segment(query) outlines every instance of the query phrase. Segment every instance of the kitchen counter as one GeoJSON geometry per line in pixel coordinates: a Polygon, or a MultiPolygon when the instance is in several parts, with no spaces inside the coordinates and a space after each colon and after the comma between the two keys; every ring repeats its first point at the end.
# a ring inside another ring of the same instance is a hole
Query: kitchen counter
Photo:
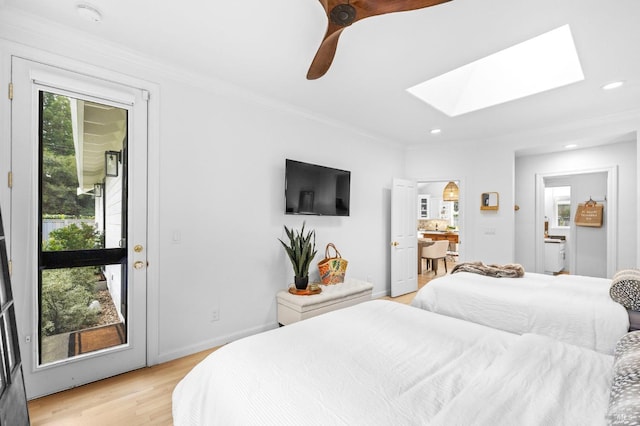
{"type": "Polygon", "coordinates": [[[457,232],[439,231],[422,231],[423,238],[429,238],[435,241],[444,240],[448,240],[450,243],[457,244],[459,243],[459,237],[457,232]]]}

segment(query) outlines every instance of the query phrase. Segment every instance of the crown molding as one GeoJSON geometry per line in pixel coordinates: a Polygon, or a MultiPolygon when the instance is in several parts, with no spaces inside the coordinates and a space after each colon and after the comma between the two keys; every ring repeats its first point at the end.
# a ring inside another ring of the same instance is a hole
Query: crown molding
{"type": "Polygon", "coordinates": [[[95,36],[19,10],[6,6],[0,9],[0,39],[22,46],[38,57],[50,55],[61,56],[79,62],[121,73],[125,70],[128,75],[159,84],[164,80],[169,80],[212,92],[217,95],[240,100],[301,117],[328,126],[352,133],[389,147],[400,148],[404,147],[400,141],[395,141],[386,137],[292,104],[277,100],[208,74],[199,73],[174,64],[156,60],[140,52],[95,36]]]}

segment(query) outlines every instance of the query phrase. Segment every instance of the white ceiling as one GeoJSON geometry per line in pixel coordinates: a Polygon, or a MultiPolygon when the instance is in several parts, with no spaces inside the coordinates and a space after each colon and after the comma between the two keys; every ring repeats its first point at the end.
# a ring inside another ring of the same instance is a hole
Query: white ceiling
{"type": "Polygon", "coordinates": [[[87,22],[76,13],[77,0],[0,0],[0,8],[33,14],[111,41],[153,59],[185,67],[191,71],[220,79],[311,113],[342,122],[383,138],[411,145],[448,141],[479,141],[506,134],[556,126],[640,109],[640,0],[483,0],[457,0],[421,10],[383,15],[359,21],[343,32],[333,64],[325,76],[315,81],[306,80],[306,74],[326,29],[326,17],[319,0],[208,0],[184,0],[177,2],[150,0],[89,0],[104,16],[100,23],[87,22]],[[585,76],[584,81],[519,100],[452,118],[413,97],[405,89],[423,81],[556,28],[565,24],[570,25],[585,76]],[[614,91],[602,91],[600,86],[614,80],[626,80],[626,85],[614,91]],[[440,135],[430,135],[429,129],[442,128],[440,135]]]}

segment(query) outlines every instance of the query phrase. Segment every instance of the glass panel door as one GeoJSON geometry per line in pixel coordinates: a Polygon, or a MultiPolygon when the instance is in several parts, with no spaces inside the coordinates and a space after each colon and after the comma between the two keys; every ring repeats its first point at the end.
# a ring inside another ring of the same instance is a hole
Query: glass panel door
{"type": "Polygon", "coordinates": [[[147,351],[146,317],[147,277],[147,93],[143,90],[117,81],[118,77],[111,73],[106,80],[19,58],[13,56],[11,69],[14,91],[12,103],[11,147],[13,182],[11,193],[10,240],[14,281],[24,283],[14,289],[17,311],[27,396],[32,399],[145,366],[147,351]]]}
{"type": "Polygon", "coordinates": [[[127,205],[125,178],[127,174],[126,146],[127,136],[127,110],[116,107],[45,91],[39,91],[40,141],[40,165],[39,230],[41,245],[39,255],[39,364],[45,364],[127,343],[126,322],[127,318],[126,301],[126,215],[127,205]]]}

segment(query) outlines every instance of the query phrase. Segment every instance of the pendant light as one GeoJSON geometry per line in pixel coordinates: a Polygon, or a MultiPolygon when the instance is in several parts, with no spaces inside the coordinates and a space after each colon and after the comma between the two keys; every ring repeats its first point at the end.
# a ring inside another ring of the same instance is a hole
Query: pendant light
{"type": "Polygon", "coordinates": [[[458,201],[459,199],[459,189],[455,182],[451,181],[445,186],[445,187],[443,191],[443,200],[446,201],[458,201]]]}

